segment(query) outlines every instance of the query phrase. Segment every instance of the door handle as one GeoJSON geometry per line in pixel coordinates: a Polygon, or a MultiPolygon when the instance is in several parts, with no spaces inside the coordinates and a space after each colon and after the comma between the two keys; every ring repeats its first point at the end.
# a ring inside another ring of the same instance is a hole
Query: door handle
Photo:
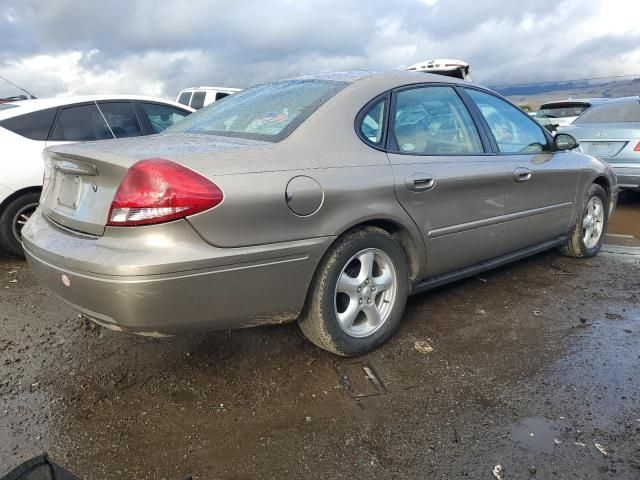
{"type": "Polygon", "coordinates": [[[431,175],[423,173],[415,173],[406,177],[405,182],[406,188],[412,191],[417,192],[428,191],[435,187],[436,182],[434,177],[431,175]]]}
{"type": "Polygon", "coordinates": [[[522,183],[527,181],[531,179],[532,175],[532,171],[526,168],[520,167],[514,170],[514,180],[519,183],[522,183]]]}

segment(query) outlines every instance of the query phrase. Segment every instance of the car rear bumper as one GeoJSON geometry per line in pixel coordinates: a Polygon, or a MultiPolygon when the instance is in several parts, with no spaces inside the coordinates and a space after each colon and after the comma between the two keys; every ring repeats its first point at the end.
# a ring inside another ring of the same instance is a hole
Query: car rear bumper
{"type": "Polygon", "coordinates": [[[612,165],[613,168],[616,174],[618,185],[620,188],[633,189],[640,189],[640,165],[634,166],[620,166],[612,165]]]}
{"type": "Polygon", "coordinates": [[[30,268],[41,283],[81,313],[109,328],[147,335],[175,334],[181,331],[201,328],[212,329],[240,328],[273,323],[282,323],[295,320],[301,311],[316,265],[333,238],[328,237],[248,248],[221,249],[205,243],[184,220],[147,228],[127,243],[122,241],[123,228],[105,233],[105,237],[84,237],[64,230],[48,221],[38,210],[23,232],[24,249],[30,268]],[[146,252],[139,250],[147,242],[146,252]],[[166,227],[170,236],[162,233],[166,227]]]}

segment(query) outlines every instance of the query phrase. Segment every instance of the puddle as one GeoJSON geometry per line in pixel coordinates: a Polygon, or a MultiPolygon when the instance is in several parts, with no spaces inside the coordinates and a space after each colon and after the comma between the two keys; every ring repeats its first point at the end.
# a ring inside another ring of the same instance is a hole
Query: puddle
{"type": "Polygon", "coordinates": [[[510,436],[511,440],[523,448],[535,452],[552,454],[555,446],[555,440],[558,439],[560,432],[560,426],[553,422],[543,418],[535,417],[529,417],[522,420],[513,426],[510,432],[510,436]]]}
{"type": "Polygon", "coordinates": [[[633,235],[623,234],[607,233],[605,236],[605,244],[608,245],[626,247],[640,247],[640,239],[633,235]]]}

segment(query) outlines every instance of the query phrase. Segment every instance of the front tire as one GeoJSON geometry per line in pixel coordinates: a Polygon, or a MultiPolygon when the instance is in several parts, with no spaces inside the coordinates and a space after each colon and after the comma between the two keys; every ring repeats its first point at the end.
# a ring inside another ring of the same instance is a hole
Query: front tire
{"type": "Polygon", "coordinates": [[[399,326],[409,291],[408,269],[405,251],[386,231],[376,227],[365,227],[347,233],[336,241],[320,264],[310,288],[305,308],[298,322],[306,337],[319,347],[342,356],[356,356],[370,352],[390,338],[399,326]]]}
{"type": "Polygon", "coordinates": [[[608,224],[609,200],[607,194],[603,187],[597,184],[592,184],[587,190],[583,198],[580,212],[571,232],[571,236],[564,245],[560,248],[560,252],[566,256],[577,258],[593,257],[599,252],[603,243],[607,225],[608,224]]]}
{"type": "Polygon", "coordinates": [[[39,203],[40,193],[36,192],[32,192],[20,196],[12,200],[6,207],[0,216],[0,239],[9,252],[20,257],[24,257],[21,239],[21,231],[24,225],[36,209],[39,203]]]}

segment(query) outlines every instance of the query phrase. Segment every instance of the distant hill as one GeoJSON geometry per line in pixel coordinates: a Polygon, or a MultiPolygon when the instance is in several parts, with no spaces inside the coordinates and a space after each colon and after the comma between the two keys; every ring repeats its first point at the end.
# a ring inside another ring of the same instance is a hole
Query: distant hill
{"type": "Polygon", "coordinates": [[[552,82],[540,84],[502,87],[498,86],[490,87],[508,98],[515,103],[521,105],[528,105],[534,110],[538,109],[541,104],[549,101],[573,98],[587,98],[600,97],[611,98],[640,95],[640,78],[612,81],[584,81],[552,82]]]}

